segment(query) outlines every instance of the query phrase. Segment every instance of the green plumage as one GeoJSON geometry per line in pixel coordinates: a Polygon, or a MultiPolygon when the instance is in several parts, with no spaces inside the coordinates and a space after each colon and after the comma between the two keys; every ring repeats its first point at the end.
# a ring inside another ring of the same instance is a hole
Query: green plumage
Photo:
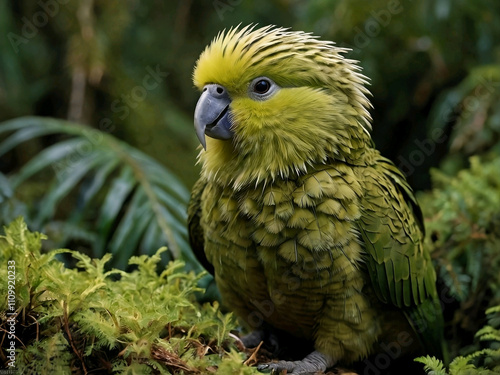
{"type": "Polygon", "coordinates": [[[370,120],[365,108],[369,106],[362,84],[364,80],[352,62],[341,57],[338,50],[326,41],[324,45],[307,34],[268,28],[253,31],[245,27],[220,36],[201,56],[195,71],[195,82],[201,87],[215,83],[228,90],[230,98],[231,139],[207,139],[207,149],[201,152],[202,175],[194,187],[188,212],[191,243],[206,268],[213,272],[224,302],[253,330],[261,328],[263,322],[313,342],[316,350],[334,360],[349,363],[361,359],[375,352],[380,342],[389,342],[394,332],[412,331],[428,352],[442,357],[442,318],[435,285],[436,278],[430,257],[423,245],[423,225],[420,209],[403,174],[374,148],[366,129],[370,120]],[[257,76],[269,77],[278,87],[272,97],[261,100],[247,90],[238,90],[240,82],[251,82],[257,76]],[[252,65],[253,73],[247,68],[238,70],[237,64],[255,60],[255,52],[249,57],[244,52],[261,43],[261,58],[252,65]],[[281,55],[287,57],[287,72],[275,71],[265,60],[281,55]],[[228,63],[227,71],[213,75],[213,62],[228,63]],[[312,65],[305,67],[293,59],[311,59],[312,65]],[[296,52],[297,57],[290,53],[291,45],[296,52]],[[300,64],[302,70],[293,75],[300,64]],[[302,77],[309,72],[310,80],[302,77]]]}

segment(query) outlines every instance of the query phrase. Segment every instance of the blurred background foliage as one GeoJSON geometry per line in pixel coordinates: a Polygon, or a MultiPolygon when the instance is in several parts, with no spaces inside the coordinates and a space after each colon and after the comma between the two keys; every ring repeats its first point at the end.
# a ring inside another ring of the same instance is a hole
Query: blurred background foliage
{"type": "MultiPolygon", "coordinates": [[[[429,188],[428,167],[437,166],[453,144],[453,151],[471,154],[492,147],[499,134],[498,94],[500,83],[500,3],[494,0],[426,0],[417,2],[408,0],[376,0],[369,3],[358,0],[320,0],[307,2],[295,0],[217,0],[213,1],[103,0],[15,0],[0,3],[0,121],[26,115],[52,116],[76,121],[112,134],[145,152],[168,167],[190,188],[199,173],[194,167],[197,142],[192,129],[192,115],[198,94],[190,81],[193,65],[206,44],[221,30],[242,23],[274,24],[307,31],[352,49],[348,56],[359,61],[371,83],[373,96],[374,140],[383,153],[408,170],[411,184],[418,189],[429,188]],[[433,156],[418,159],[419,143],[428,138],[428,132],[435,128],[444,129],[446,138],[434,144],[433,156]],[[477,133],[474,144],[465,147],[458,133],[477,133]],[[464,109],[467,115],[456,128],[457,118],[464,109]],[[151,70],[158,73],[151,81],[151,70]],[[492,120],[487,123],[484,113],[492,120]]],[[[35,144],[0,162],[1,171],[10,171],[37,152],[35,144]]]]}
{"type": "Polygon", "coordinates": [[[352,50],[346,56],[359,61],[364,73],[371,79],[373,136],[378,148],[407,174],[410,184],[418,191],[427,222],[427,240],[435,258],[444,292],[452,298],[444,310],[451,322],[452,354],[466,354],[475,332],[485,322],[484,309],[500,302],[499,214],[500,208],[500,3],[496,0],[376,0],[369,2],[358,0],[255,0],[177,0],[13,0],[0,2],[0,185],[0,222],[4,225],[21,213],[31,229],[48,233],[52,241],[47,247],[67,246],[101,258],[106,250],[115,253],[110,265],[124,268],[131,254],[154,253],[161,245],[168,244],[171,258],[183,258],[191,268],[199,269],[187,244],[185,208],[189,192],[200,171],[195,165],[198,143],[192,125],[193,112],[198,96],[191,81],[192,69],[201,51],[219,31],[240,24],[279,25],[313,33],[352,50]],[[441,171],[430,173],[432,167],[441,171]]]}
{"type": "Polygon", "coordinates": [[[24,203],[4,210],[1,218],[4,224],[21,212],[34,230],[48,231],[62,245],[74,242],[76,247],[100,257],[107,248],[117,253],[116,265],[125,265],[129,255],[135,251],[152,252],[151,244],[167,244],[178,253],[189,253],[186,240],[184,209],[189,190],[199,174],[199,166],[195,166],[198,143],[193,131],[192,114],[198,95],[191,81],[192,69],[201,51],[220,30],[243,23],[272,24],[308,31],[351,49],[346,56],[360,61],[364,74],[370,77],[373,96],[373,136],[378,148],[404,171],[416,190],[430,189],[430,167],[440,167],[451,176],[467,166],[469,156],[499,154],[500,147],[500,2],[493,0],[425,0],[418,2],[406,0],[376,0],[371,2],[339,0],[296,1],[290,0],[216,0],[212,1],[104,0],[20,0],[0,2],[0,121],[6,122],[0,137],[0,168],[4,199],[24,203]],[[149,179],[144,174],[134,173],[123,154],[129,151],[143,161],[147,158],[163,171],[168,181],[158,182],[157,197],[145,194],[151,210],[164,208],[163,216],[139,210],[144,202],[132,197],[149,179]],[[52,155],[46,149],[81,142],[90,142],[90,151],[76,149],[52,155]],[[146,230],[155,219],[156,229],[167,216],[168,225],[178,236],[177,242],[165,231],[146,230]],[[68,120],[67,127],[58,122],[58,132],[41,130],[57,123],[45,117],[68,120]],[[102,218],[113,198],[116,207],[109,222],[102,218]],[[110,144],[123,146],[123,150],[107,155],[106,151],[110,144]],[[101,131],[105,141],[96,143],[96,136],[84,129],[101,131]],[[102,163],[93,159],[91,167],[85,160],[102,151],[102,163]],[[56,163],[54,155],[68,159],[72,163],[56,163]],[[112,194],[120,183],[125,184],[121,194],[112,194]],[[61,177],[69,174],[72,178],[60,187],[61,177]],[[84,124],[76,132],[70,123],[84,124]],[[86,194],[89,184],[94,188],[93,195],[86,194]],[[129,243],[127,251],[118,251],[124,243],[129,243]],[[29,178],[20,178],[30,167],[29,178]],[[46,161],[33,162],[41,156],[47,157],[46,161]],[[52,206],[42,211],[48,201],[52,206]],[[172,202],[178,202],[177,213],[172,202]]]}

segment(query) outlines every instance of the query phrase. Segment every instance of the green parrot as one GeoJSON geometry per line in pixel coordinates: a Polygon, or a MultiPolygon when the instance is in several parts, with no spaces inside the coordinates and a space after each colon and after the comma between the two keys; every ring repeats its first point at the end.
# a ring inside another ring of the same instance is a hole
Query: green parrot
{"type": "Polygon", "coordinates": [[[238,316],[252,332],[242,339],[246,346],[255,346],[262,340],[273,340],[273,329],[312,343],[312,351],[301,360],[264,363],[257,367],[263,371],[285,371],[294,375],[326,370],[339,363],[348,364],[362,360],[386,347],[398,346],[401,353],[415,350],[415,345],[423,347],[426,353],[442,357],[443,320],[436,288],[436,277],[430,256],[423,243],[424,231],[420,209],[404,175],[375,149],[369,133],[371,122],[366,78],[354,61],[342,56],[347,50],[306,33],[273,26],[259,28],[249,25],[219,33],[198,59],[193,75],[194,84],[202,92],[194,113],[195,130],[202,146],[200,150],[201,175],[193,188],[188,211],[188,221],[191,245],[204,266],[213,273],[224,304],[238,316]]]}

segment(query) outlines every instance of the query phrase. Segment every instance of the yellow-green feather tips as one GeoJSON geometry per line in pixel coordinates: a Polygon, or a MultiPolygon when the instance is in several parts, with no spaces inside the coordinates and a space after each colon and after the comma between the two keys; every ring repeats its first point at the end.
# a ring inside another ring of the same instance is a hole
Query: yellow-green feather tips
{"type": "MultiPolygon", "coordinates": [[[[268,26],[254,30],[254,26],[250,25],[240,29],[233,28],[226,32],[220,33],[204,51],[197,62],[193,75],[193,81],[200,90],[207,83],[217,83],[232,88],[237,93],[244,93],[250,80],[263,74],[271,76],[277,83],[283,86],[340,87],[352,92],[353,100],[366,109],[371,106],[366,96],[370,92],[363,86],[368,82],[368,78],[359,73],[360,67],[356,65],[356,61],[343,58],[348,49],[337,47],[333,42],[321,40],[309,33],[271,26],[268,26]]],[[[366,125],[369,125],[369,114],[365,112],[368,121],[366,125]]]]}
{"type": "Polygon", "coordinates": [[[195,248],[203,246],[207,261],[212,266],[223,299],[236,314],[255,328],[252,318],[262,305],[271,306],[261,318],[268,324],[298,337],[313,341],[316,350],[335,359],[347,363],[363,358],[373,352],[376,340],[393,340],[392,333],[385,330],[386,324],[396,331],[409,329],[418,322],[426,323],[435,335],[415,329],[424,346],[439,356],[442,324],[435,286],[435,275],[429,253],[423,248],[423,234],[418,205],[402,173],[373,147],[368,132],[370,121],[365,80],[354,62],[343,57],[344,50],[308,34],[270,26],[259,29],[248,26],[221,33],[201,55],[193,75],[194,81],[200,90],[207,84],[216,84],[230,100],[224,113],[229,115],[230,136],[222,139],[206,138],[206,150],[200,150],[201,177],[194,189],[189,212],[190,235],[199,237],[192,242],[195,248]],[[256,96],[256,83],[263,77],[272,82],[272,90],[269,96],[256,96]]]}
{"type": "Polygon", "coordinates": [[[308,33],[269,26],[257,29],[253,25],[221,32],[200,56],[193,74],[194,83],[201,90],[205,84],[216,83],[226,88],[232,100],[230,108],[233,124],[234,138],[230,141],[223,141],[207,138],[207,150],[200,153],[204,177],[214,179],[225,185],[231,184],[236,187],[290,176],[305,172],[308,165],[332,159],[354,162],[360,157],[360,153],[370,141],[367,131],[370,127],[369,103],[365,86],[366,78],[359,73],[359,68],[354,62],[343,57],[345,49],[337,47],[332,42],[320,40],[308,33]],[[252,99],[247,93],[251,80],[263,76],[271,79],[282,88],[270,99],[260,101],[252,99]]]}

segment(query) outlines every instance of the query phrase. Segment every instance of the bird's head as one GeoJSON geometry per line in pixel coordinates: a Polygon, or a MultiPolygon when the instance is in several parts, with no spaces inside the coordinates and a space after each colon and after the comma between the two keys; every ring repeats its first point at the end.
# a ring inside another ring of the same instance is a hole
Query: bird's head
{"type": "Polygon", "coordinates": [[[359,73],[360,68],[354,62],[343,57],[346,50],[335,46],[332,42],[322,41],[307,33],[269,26],[254,30],[253,25],[220,33],[199,57],[193,75],[194,83],[202,93],[195,110],[195,129],[203,148],[200,153],[203,175],[226,185],[233,184],[236,188],[261,181],[271,181],[278,177],[287,178],[304,172],[308,166],[334,159],[355,163],[360,157],[370,140],[368,132],[370,125],[368,91],[365,87],[366,78],[359,73]]]}

